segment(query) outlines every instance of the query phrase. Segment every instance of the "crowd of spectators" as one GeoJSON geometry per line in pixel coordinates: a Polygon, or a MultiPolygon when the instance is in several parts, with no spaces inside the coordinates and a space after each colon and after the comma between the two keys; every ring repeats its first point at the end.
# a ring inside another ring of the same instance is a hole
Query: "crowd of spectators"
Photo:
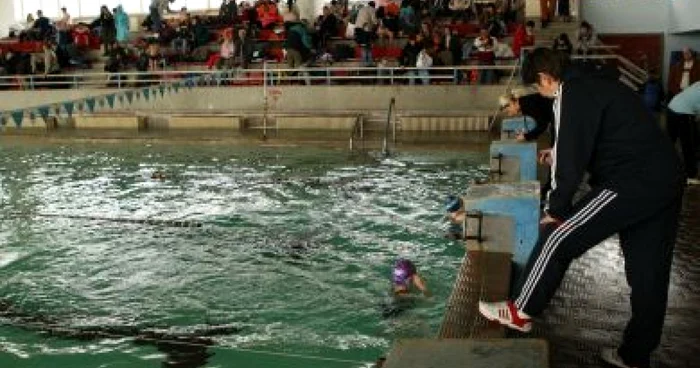
{"type": "MultiPolygon", "coordinates": [[[[350,3],[346,0],[331,0],[314,20],[302,19],[296,0],[251,0],[247,1],[223,0],[217,14],[192,16],[186,7],[175,12],[168,7],[173,0],[150,0],[148,14],[137,29],[132,29],[130,17],[121,6],[111,9],[101,5],[99,16],[90,22],[73,23],[67,8],[63,8],[53,22],[38,11],[35,18],[30,14],[25,25],[11,34],[21,43],[35,43],[34,50],[2,50],[1,74],[57,74],[67,68],[90,68],[87,52],[100,46],[105,72],[115,73],[132,69],[140,71],[156,71],[178,62],[196,62],[220,69],[246,68],[254,61],[273,58],[292,69],[331,64],[338,61],[357,60],[358,65],[370,67],[401,67],[407,69],[396,73],[421,77],[422,82],[428,81],[428,68],[433,66],[494,65],[498,59],[517,59],[525,49],[535,44],[535,24],[521,22],[524,1],[515,0],[499,0],[487,3],[462,0],[382,0],[350,3]],[[389,51],[378,53],[377,48],[383,48],[389,51]]],[[[586,54],[595,40],[593,28],[584,21],[577,37],[575,51],[586,54]]],[[[459,73],[458,79],[486,84],[498,82],[498,71],[485,69],[470,75],[459,73]]],[[[565,34],[555,42],[555,48],[572,52],[573,46],[565,34]]]]}

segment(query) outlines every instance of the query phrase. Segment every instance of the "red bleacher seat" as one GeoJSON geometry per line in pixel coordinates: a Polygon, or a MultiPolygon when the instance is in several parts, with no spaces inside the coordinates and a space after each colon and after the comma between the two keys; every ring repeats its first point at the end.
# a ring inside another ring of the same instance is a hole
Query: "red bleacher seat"
{"type": "Polygon", "coordinates": [[[284,54],[282,49],[280,48],[272,48],[267,51],[268,56],[274,59],[279,62],[282,62],[284,59],[284,54]]]}
{"type": "Polygon", "coordinates": [[[468,35],[477,34],[479,31],[479,25],[470,23],[462,23],[460,24],[453,24],[449,25],[450,30],[452,31],[456,31],[460,37],[463,37],[468,35]]]}

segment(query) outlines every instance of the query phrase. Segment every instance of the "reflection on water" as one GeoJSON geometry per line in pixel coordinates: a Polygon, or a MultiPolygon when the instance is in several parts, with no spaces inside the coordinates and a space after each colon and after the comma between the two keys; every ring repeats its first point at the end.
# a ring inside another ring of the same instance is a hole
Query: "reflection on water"
{"type": "Polygon", "coordinates": [[[481,154],[420,152],[406,153],[384,160],[349,160],[344,150],[180,145],[152,146],[126,143],[121,145],[6,146],[0,159],[0,241],[0,296],[0,349],[10,353],[0,359],[0,366],[90,367],[104,365],[139,367],[156,359],[165,367],[230,366],[350,367],[349,361],[374,361],[397,336],[435,336],[462,251],[443,237],[441,204],[444,196],[465,187],[470,180],[486,176],[477,164],[486,160],[481,154]],[[414,259],[435,295],[387,319],[382,316],[391,266],[398,256],[414,259]],[[299,356],[323,357],[328,360],[303,359],[299,356]],[[165,174],[153,180],[154,170],[165,174]],[[252,354],[257,350],[275,354],[252,354]]]}

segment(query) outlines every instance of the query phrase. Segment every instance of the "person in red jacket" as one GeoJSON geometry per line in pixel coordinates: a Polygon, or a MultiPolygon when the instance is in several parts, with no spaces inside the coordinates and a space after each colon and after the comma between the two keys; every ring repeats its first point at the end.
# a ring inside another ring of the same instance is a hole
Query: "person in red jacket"
{"type": "Polygon", "coordinates": [[[535,38],[534,33],[535,24],[533,21],[529,21],[524,25],[520,24],[517,29],[514,36],[513,45],[513,52],[516,57],[521,57],[521,52],[523,47],[534,46],[535,42],[535,38]]]}

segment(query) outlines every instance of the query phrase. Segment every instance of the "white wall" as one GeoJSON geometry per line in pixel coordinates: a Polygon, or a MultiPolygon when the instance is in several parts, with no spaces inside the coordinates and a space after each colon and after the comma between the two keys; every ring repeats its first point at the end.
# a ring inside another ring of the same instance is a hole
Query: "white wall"
{"type": "Polygon", "coordinates": [[[7,0],[0,0],[0,37],[5,37],[8,33],[8,28],[10,25],[15,23],[14,19],[15,15],[14,9],[14,5],[13,1],[7,0]]]}
{"type": "Polygon", "coordinates": [[[669,0],[671,20],[669,26],[669,32],[679,32],[700,31],[700,1],[696,0],[669,0]]]}
{"type": "MultiPolygon", "coordinates": [[[[593,25],[598,33],[662,33],[666,31],[669,20],[668,13],[669,3],[679,1],[677,0],[586,0],[581,3],[582,11],[582,19],[586,20],[593,25]]],[[[688,2],[696,2],[700,3],[698,0],[682,0],[688,2]]],[[[700,11],[694,14],[697,22],[697,16],[700,11]]]]}

